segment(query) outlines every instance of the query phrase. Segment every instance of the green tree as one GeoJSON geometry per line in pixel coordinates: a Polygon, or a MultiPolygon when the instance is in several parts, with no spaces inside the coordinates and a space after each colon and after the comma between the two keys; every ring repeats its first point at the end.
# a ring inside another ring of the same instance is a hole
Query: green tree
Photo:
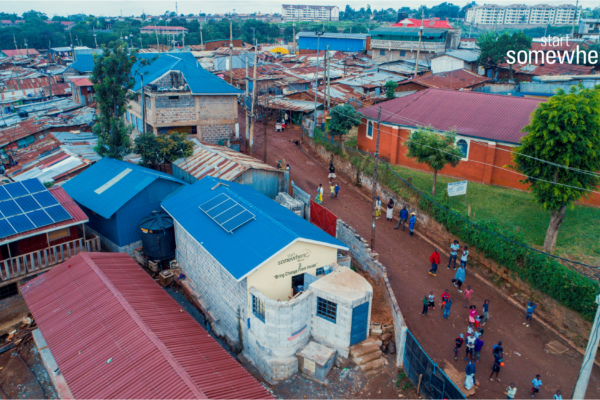
{"type": "Polygon", "coordinates": [[[437,172],[447,166],[456,167],[459,163],[463,156],[462,152],[455,144],[457,135],[453,132],[437,133],[428,128],[423,128],[415,131],[410,134],[409,140],[405,141],[404,145],[408,147],[408,151],[407,156],[415,159],[416,162],[426,164],[433,172],[433,178],[432,197],[436,195],[437,172]]]}
{"type": "MultiPolygon", "coordinates": [[[[532,39],[526,35],[523,31],[516,31],[511,34],[508,32],[504,32],[500,35],[494,32],[487,32],[477,38],[477,44],[481,50],[478,60],[479,64],[486,67],[491,68],[497,73],[498,65],[506,62],[506,58],[509,51],[514,51],[515,56],[519,51],[531,49],[532,39]]],[[[512,64],[509,64],[510,78],[513,79],[513,73],[512,64]]]]}
{"type": "Polygon", "coordinates": [[[391,80],[387,82],[386,82],[385,86],[386,92],[386,96],[388,99],[392,99],[395,98],[395,90],[398,86],[399,85],[395,82],[391,80]]]}
{"type": "MultiPolygon", "coordinates": [[[[519,30],[510,34],[508,32],[504,32],[498,39],[499,45],[504,53],[505,56],[510,51],[514,51],[515,56],[520,51],[526,51],[532,48],[532,38],[525,35],[523,31],[519,30]]],[[[510,79],[513,79],[513,71],[512,64],[509,64],[509,73],[510,79]]]]}
{"type": "Polygon", "coordinates": [[[102,55],[94,55],[94,66],[91,78],[92,83],[94,83],[95,99],[98,105],[99,114],[97,114],[93,131],[98,137],[98,142],[95,150],[100,156],[120,159],[130,151],[131,143],[130,137],[133,127],[125,123],[123,116],[126,111],[128,101],[138,96],[128,92],[134,87],[135,82],[131,74],[133,65],[137,62],[134,54],[128,55],[126,44],[120,41],[111,49],[105,47],[102,55]]]}
{"type": "Polygon", "coordinates": [[[597,190],[600,180],[596,172],[600,170],[600,85],[593,89],[585,89],[581,84],[576,87],[572,87],[569,93],[560,90],[546,102],[541,104],[534,112],[531,123],[522,130],[528,134],[521,139],[521,145],[515,150],[514,161],[516,170],[532,178],[526,178],[521,182],[529,184],[535,200],[542,208],[549,211],[551,216],[543,247],[545,252],[552,252],[567,208],[573,209],[573,202],[589,195],[588,190],[597,190]]]}
{"type": "Polygon", "coordinates": [[[170,130],[169,135],[162,135],[156,136],[152,133],[148,132],[144,134],[137,136],[134,141],[134,152],[142,157],[140,164],[147,167],[160,167],[166,161],[173,162],[181,158],[190,157],[193,153],[193,143],[187,139],[186,134],[170,130]]]}
{"type": "Polygon", "coordinates": [[[351,105],[347,104],[341,104],[332,108],[329,115],[331,118],[328,125],[328,129],[331,135],[332,142],[334,136],[338,136],[341,144],[343,135],[346,135],[352,128],[360,125],[361,117],[351,105]]]}
{"type": "Polygon", "coordinates": [[[27,21],[32,20],[48,20],[48,18],[46,14],[42,12],[31,10],[32,11],[25,12],[23,13],[22,18],[27,21]]]}

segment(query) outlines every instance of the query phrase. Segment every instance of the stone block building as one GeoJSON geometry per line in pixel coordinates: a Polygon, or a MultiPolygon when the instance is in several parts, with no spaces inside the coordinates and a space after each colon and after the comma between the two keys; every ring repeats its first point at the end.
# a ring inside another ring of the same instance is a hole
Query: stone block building
{"type": "Polygon", "coordinates": [[[366,280],[348,268],[337,265],[338,250],[346,250],[347,246],[302,218],[250,187],[205,176],[193,185],[185,187],[163,202],[162,207],[174,218],[178,264],[186,278],[191,294],[202,307],[216,334],[222,337],[235,349],[243,352],[269,382],[274,383],[288,378],[298,371],[298,359],[295,355],[312,340],[329,347],[342,357],[348,357],[350,346],[367,339],[373,288],[366,280]]]}
{"type": "MultiPolygon", "coordinates": [[[[143,132],[152,132],[156,135],[178,132],[186,133],[189,138],[196,138],[204,142],[217,144],[239,134],[238,111],[237,97],[242,92],[216,76],[201,68],[191,53],[162,53],[147,66],[134,65],[133,70],[138,72],[132,77],[137,81],[132,90],[134,97],[129,103],[129,109],[125,116],[128,123],[134,125],[134,137],[143,132]]],[[[137,55],[142,60],[150,60],[157,55],[149,53],[137,55]]]]}

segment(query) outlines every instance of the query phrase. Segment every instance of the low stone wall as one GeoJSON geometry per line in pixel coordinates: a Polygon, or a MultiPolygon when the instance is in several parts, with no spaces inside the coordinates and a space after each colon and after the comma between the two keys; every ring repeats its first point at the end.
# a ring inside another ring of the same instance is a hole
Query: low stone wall
{"type": "Polygon", "coordinates": [[[126,253],[135,259],[135,255],[134,253],[135,249],[142,246],[142,241],[140,240],[125,246],[119,246],[90,227],[86,224],[85,226],[86,234],[91,234],[97,236],[100,240],[103,249],[116,253],[126,253]]]}
{"type": "Polygon", "coordinates": [[[337,224],[336,237],[350,248],[352,254],[355,267],[369,274],[372,279],[384,289],[383,293],[392,313],[394,328],[394,334],[396,345],[396,365],[399,369],[403,367],[403,357],[406,338],[407,326],[396,299],[388,279],[386,268],[378,260],[378,254],[372,251],[367,241],[360,236],[355,230],[340,219],[338,219],[337,224]]]}
{"type": "MultiPolygon", "coordinates": [[[[475,270],[490,286],[495,288],[511,302],[524,310],[528,300],[532,300],[538,304],[536,311],[536,317],[541,319],[550,327],[580,348],[585,348],[592,325],[577,313],[563,306],[555,300],[541,292],[532,288],[525,282],[519,279],[516,274],[492,260],[485,257],[475,248],[470,246],[469,251],[469,270],[475,270]]],[[[428,215],[418,209],[417,204],[419,199],[417,194],[413,199],[404,199],[387,187],[378,184],[377,194],[384,199],[392,197],[396,203],[395,219],[398,215],[399,209],[405,204],[410,212],[415,211],[417,216],[416,233],[426,238],[443,253],[448,255],[446,250],[455,238],[448,230],[428,215]]],[[[354,180],[359,170],[350,162],[334,154],[333,161],[336,171],[342,172],[354,180]]],[[[323,147],[311,140],[305,140],[323,162],[331,163],[332,154],[323,147]]],[[[360,173],[361,187],[371,194],[373,183],[372,177],[360,173]]]]}

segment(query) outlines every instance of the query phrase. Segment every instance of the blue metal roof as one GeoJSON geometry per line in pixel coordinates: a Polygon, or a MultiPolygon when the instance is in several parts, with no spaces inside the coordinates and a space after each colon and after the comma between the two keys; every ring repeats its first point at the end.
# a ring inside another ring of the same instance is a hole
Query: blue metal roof
{"type": "MultiPolygon", "coordinates": [[[[144,53],[136,55],[138,59],[145,59],[150,60],[155,57],[158,57],[149,65],[138,69],[139,62],[134,65],[132,70],[144,75],[144,83],[148,84],[163,76],[170,71],[181,71],[193,94],[215,94],[236,95],[244,93],[222,79],[207,71],[202,68],[194,57],[190,52],[183,52],[181,53],[144,53]]],[[[137,91],[141,89],[141,77],[138,75],[135,76],[136,83],[133,90],[137,91]]]]}
{"type": "Polygon", "coordinates": [[[239,282],[285,248],[297,241],[304,241],[341,249],[349,249],[343,243],[252,188],[241,184],[222,181],[230,187],[222,185],[212,190],[220,180],[212,177],[205,177],[193,185],[180,188],[176,193],[162,203],[162,207],[239,282]],[[252,213],[256,218],[235,229],[232,234],[227,232],[198,207],[220,194],[225,194],[252,213]]]}
{"type": "Polygon", "coordinates": [[[92,54],[79,54],[81,55],[77,55],[77,60],[72,64],[70,66],[78,71],[83,72],[92,72],[93,70],[94,65],[93,58],[92,54]]]}
{"type": "Polygon", "coordinates": [[[188,184],[168,174],[153,170],[134,164],[109,158],[104,158],[99,161],[63,185],[65,190],[75,201],[107,219],[110,217],[130,200],[157,179],[165,179],[185,185],[188,184]]]}

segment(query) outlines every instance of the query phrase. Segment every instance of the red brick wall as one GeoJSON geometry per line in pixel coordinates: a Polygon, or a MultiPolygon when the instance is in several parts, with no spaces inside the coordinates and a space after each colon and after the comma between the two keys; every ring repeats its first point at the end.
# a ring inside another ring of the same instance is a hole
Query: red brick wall
{"type": "MultiPolygon", "coordinates": [[[[469,145],[468,160],[463,160],[454,168],[448,166],[441,170],[441,174],[471,181],[526,190],[528,186],[518,181],[523,180],[523,176],[511,170],[509,166],[513,166],[512,155],[513,147],[497,144],[490,144],[484,141],[479,141],[472,139],[469,145]]],[[[406,156],[408,149],[404,144],[409,137],[410,131],[399,127],[382,125],[380,135],[380,157],[392,163],[423,171],[431,172],[425,164],[420,164],[406,156]]],[[[373,122],[373,139],[366,138],[367,120],[363,119],[358,131],[357,142],[360,150],[374,153],[376,145],[377,123],[373,122]]],[[[581,200],[587,204],[600,206],[600,195],[594,194],[587,200],[581,200]]]]}

